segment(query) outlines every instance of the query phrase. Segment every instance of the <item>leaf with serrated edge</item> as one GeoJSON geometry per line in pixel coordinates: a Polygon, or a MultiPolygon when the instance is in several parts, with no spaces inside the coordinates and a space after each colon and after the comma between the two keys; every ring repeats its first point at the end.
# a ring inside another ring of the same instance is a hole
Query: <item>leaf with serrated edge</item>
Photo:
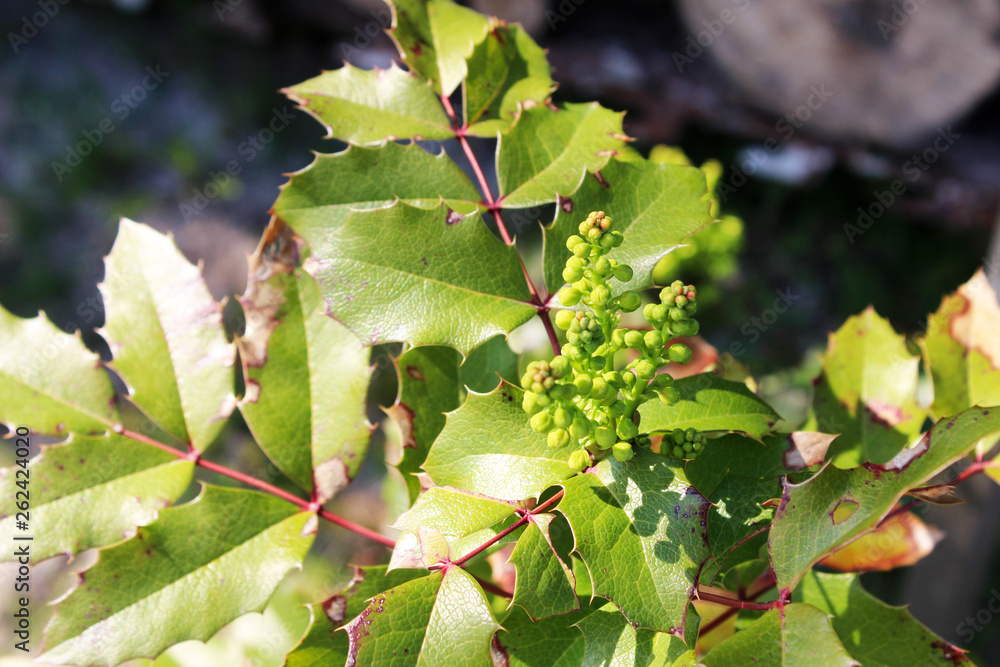
{"type": "MultiPolygon", "coordinates": [[[[178,498],[189,486],[195,465],[158,449],[120,436],[90,437],[74,435],[64,444],[48,446],[27,466],[31,487],[31,557],[36,562],[60,554],[75,555],[86,549],[118,542],[132,534],[135,528],[155,521],[159,511],[178,498]]],[[[15,467],[0,470],[0,540],[10,543],[20,531],[15,531],[15,502],[16,482],[26,477],[16,475],[20,468],[15,467]]]]}
{"type": "Polygon", "coordinates": [[[298,268],[301,242],[278,219],[273,219],[256,253],[249,259],[250,271],[246,293],[239,299],[246,314],[246,332],[238,339],[248,392],[240,406],[248,425],[262,449],[286,475],[308,491],[315,491],[320,503],[330,499],[355,477],[367,449],[370,433],[365,413],[366,397],[370,375],[369,351],[350,331],[326,315],[325,305],[313,279],[298,268]]]}
{"type": "Polygon", "coordinates": [[[439,99],[430,86],[393,64],[389,69],[363,70],[346,64],[343,68],[328,72],[281,91],[312,115],[328,129],[327,137],[339,139],[354,145],[370,145],[379,144],[389,139],[421,138],[431,140],[441,140],[454,137],[454,132],[439,99]]]}
{"type": "Polygon", "coordinates": [[[908,352],[903,337],[895,333],[891,325],[870,307],[859,315],[849,318],[839,330],[829,336],[828,349],[823,358],[823,372],[815,386],[813,408],[821,431],[841,434],[830,446],[827,455],[840,468],[854,467],[866,461],[881,464],[890,460],[914,439],[923,423],[926,414],[916,402],[919,359],[908,352]]]}
{"type": "Polygon", "coordinates": [[[577,623],[585,639],[585,654],[581,664],[595,667],[599,665],[619,666],[642,665],[648,667],[694,667],[698,664],[694,654],[694,644],[697,639],[697,623],[690,624],[695,632],[687,631],[688,644],[680,637],[667,633],[634,628],[613,604],[609,603],[577,623]]]}
{"type": "Polygon", "coordinates": [[[556,516],[551,514],[536,514],[531,516],[528,526],[512,552],[509,561],[516,568],[516,576],[513,603],[522,606],[532,618],[538,619],[568,613],[580,608],[580,603],[575,591],[575,577],[572,571],[556,551],[551,534],[552,523],[556,516]]]}
{"type": "Polygon", "coordinates": [[[433,155],[414,143],[406,145],[389,142],[374,148],[351,147],[339,153],[317,155],[313,163],[303,170],[292,174],[289,182],[283,186],[271,212],[293,227],[310,223],[318,227],[331,217],[336,218],[338,210],[383,208],[391,205],[398,199],[418,208],[435,208],[443,201],[450,208],[466,215],[478,209],[480,196],[476,188],[460,168],[444,153],[433,155]]]}
{"type": "Polygon", "coordinates": [[[424,466],[436,484],[455,487],[503,500],[518,501],[537,496],[548,487],[572,475],[573,471],[567,464],[568,451],[549,448],[545,436],[537,433],[530,428],[527,417],[521,406],[524,391],[505,382],[487,395],[471,393],[463,406],[448,415],[446,425],[432,447],[424,466]]]}
{"type": "Polygon", "coordinates": [[[578,189],[587,173],[600,170],[624,146],[625,136],[622,129],[623,112],[614,112],[595,104],[570,104],[557,112],[544,105],[524,110],[512,128],[500,137],[496,162],[499,188],[504,207],[521,208],[555,202],[558,196],[569,196],[578,189]]]}
{"type": "Polygon", "coordinates": [[[812,571],[804,578],[800,587],[793,596],[794,601],[807,603],[832,616],[832,627],[849,653],[867,667],[909,667],[913,665],[924,667],[956,667],[973,665],[960,650],[936,636],[921,624],[903,607],[894,607],[887,605],[864,590],[857,575],[826,574],[812,571]]]}
{"type": "Polygon", "coordinates": [[[490,645],[493,634],[499,628],[483,592],[472,577],[460,568],[451,567],[401,585],[375,596],[366,609],[346,626],[350,644],[348,665],[389,665],[416,664],[432,666],[445,665],[451,667],[490,665],[490,645]]]}
{"type": "Polygon", "coordinates": [[[710,555],[705,530],[708,501],[692,488],[677,463],[644,450],[627,463],[606,459],[586,473],[562,482],[566,493],[557,508],[569,520],[575,539],[575,548],[588,567],[595,593],[615,603],[630,621],[638,626],[664,632],[683,632],[688,607],[700,569],[710,555]]]}
{"type": "Polygon", "coordinates": [[[107,431],[118,419],[112,384],[96,353],[87,350],[79,335],[62,332],[40,312],[36,318],[19,318],[0,306],[0,421],[13,433],[19,425],[38,433],[55,435],[70,432],[97,434],[107,431]]]}
{"type": "Polygon", "coordinates": [[[744,667],[748,664],[767,665],[780,665],[784,667],[851,667],[859,665],[848,653],[833,630],[828,615],[808,604],[790,604],[782,610],[773,609],[746,628],[720,643],[701,660],[706,667],[744,667]]]}
{"type": "Polygon", "coordinates": [[[799,484],[785,483],[784,494],[770,532],[770,555],[780,589],[791,589],[814,564],[837,547],[873,529],[908,489],[921,485],[967,454],[981,438],[1000,432],[1000,409],[986,409],[976,407],[961,413],[948,421],[942,420],[913,447],[902,452],[886,466],[870,464],[844,471],[829,463],[810,479],[799,484]],[[855,510],[848,517],[841,516],[850,509],[855,510]]]}
{"type": "Polygon", "coordinates": [[[659,401],[648,401],[638,409],[641,416],[640,431],[651,433],[693,428],[700,431],[721,431],[742,433],[759,440],[772,430],[779,417],[771,407],[743,384],[722,379],[711,372],[679,379],[673,385],[680,394],[680,400],[676,404],[669,406],[659,401]]]}
{"type": "Polygon", "coordinates": [[[938,312],[928,317],[928,331],[923,343],[925,362],[934,385],[934,401],[931,407],[932,414],[938,418],[954,414],[973,405],[1000,405],[1000,332],[1000,307],[997,302],[997,297],[983,271],[979,270],[968,283],[959,288],[957,292],[944,298],[938,312]]]}
{"type": "Polygon", "coordinates": [[[466,60],[471,54],[475,45],[483,39],[488,29],[488,22],[485,16],[448,0],[390,0],[393,10],[393,26],[389,32],[409,68],[430,82],[436,92],[445,96],[450,96],[466,76],[467,70],[466,60]]]}
{"type": "Polygon", "coordinates": [[[158,522],[138,529],[136,538],[101,551],[97,565],[80,574],[77,588],[59,603],[44,636],[45,652],[40,659],[58,664],[117,664],[133,658],[154,657],[176,643],[192,639],[206,640],[236,616],[262,608],[288,571],[299,566],[313,540],[316,517],[280,499],[253,491],[206,486],[199,497],[189,504],[162,511],[158,522]]]}
{"type": "Polygon", "coordinates": [[[210,295],[199,269],[187,261],[170,238],[145,225],[122,218],[118,236],[106,262],[105,276],[99,287],[105,303],[106,323],[99,331],[108,343],[113,355],[112,367],[122,376],[131,391],[131,400],[166,431],[202,452],[222,430],[235,404],[233,385],[235,346],[226,340],[220,306],[210,295]]]}
{"type": "Polygon", "coordinates": [[[615,294],[627,289],[638,290],[652,285],[652,269],[661,258],[711,221],[710,206],[704,198],[706,188],[704,172],[692,167],[654,163],[645,160],[627,163],[612,158],[601,170],[601,180],[589,176],[573,194],[560,199],[554,222],[544,232],[544,273],[546,285],[553,294],[565,283],[562,276],[566,261],[571,255],[565,244],[569,235],[578,234],[579,225],[591,211],[602,210],[613,219],[613,229],[625,234],[625,242],[608,255],[633,268],[633,279],[627,283],[610,281],[615,294]]]}
{"type": "Polygon", "coordinates": [[[416,345],[450,345],[465,353],[499,333],[508,333],[536,314],[515,249],[497,240],[477,218],[464,218],[443,206],[432,209],[420,209],[401,202],[389,208],[369,211],[337,211],[322,225],[308,220],[292,227],[308,241],[312,254],[304,266],[319,282],[329,313],[369,343],[403,341],[416,345]]]}
{"type": "Polygon", "coordinates": [[[503,629],[497,630],[493,648],[508,661],[498,663],[515,667],[578,667],[582,664],[584,653],[584,638],[576,624],[594,610],[587,608],[564,615],[551,617],[534,621],[520,606],[514,605],[501,623],[503,629]]]}

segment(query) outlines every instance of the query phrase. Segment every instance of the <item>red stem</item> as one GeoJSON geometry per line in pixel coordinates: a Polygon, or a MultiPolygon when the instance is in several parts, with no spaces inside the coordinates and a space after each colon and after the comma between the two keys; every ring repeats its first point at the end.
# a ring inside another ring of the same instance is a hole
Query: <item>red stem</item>
{"type": "Polygon", "coordinates": [[[764,603],[758,603],[739,600],[718,595],[699,590],[698,595],[699,599],[731,607],[735,610],[757,610],[764,611],[776,608],[782,604],[780,600],[764,603]]]}
{"type": "Polygon", "coordinates": [[[561,348],[554,328],[549,315],[548,308],[546,307],[540,308],[538,314],[544,325],[549,338],[549,340],[555,355],[561,354],[561,348]]]}
{"type": "MultiPolygon", "coordinates": [[[[699,630],[699,637],[707,634],[739,612],[738,608],[732,607],[702,626],[699,630]]],[[[769,570],[757,580],[764,584],[760,589],[746,597],[747,600],[754,600],[772,588],[776,585],[776,580],[773,571],[769,570]]]]}
{"type": "Polygon", "coordinates": [[[565,491],[559,491],[550,499],[530,511],[525,513],[519,520],[490,539],[478,547],[450,564],[460,566],[477,555],[495,544],[508,535],[527,523],[531,516],[542,512],[550,507],[563,497],[565,491]]]}

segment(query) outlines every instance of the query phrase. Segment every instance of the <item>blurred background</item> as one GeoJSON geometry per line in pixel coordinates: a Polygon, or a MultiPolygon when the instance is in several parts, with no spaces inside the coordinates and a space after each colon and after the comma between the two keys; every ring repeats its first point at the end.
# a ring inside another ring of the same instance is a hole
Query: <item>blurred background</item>
{"type": "MultiPolygon", "coordinates": [[[[695,164],[718,160],[720,209],[730,222],[712,227],[671,260],[671,269],[707,288],[699,318],[708,341],[721,349],[740,341],[747,351],[740,358],[790,423],[802,420],[827,334],[869,304],[906,334],[920,334],[927,314],[981,266],[995,282],[1000,274],[997,228],[1000,197],[1000,1],[842,0],[769,2],[745,0],[472,0],[475,9],[522,23],[550,53],[559,102],[597,99],[610,108],[627,110],[625,129],[643,154],[679,146],[695,164]],[[778,292],[795,297],[792,306],[770,323],[762,319],[778,292]]],[[[101,345],[90,332],[103,318],[97,285],[121,215],[171,231],[190,260],[203,260],[209,287],[218,299],[243,292],[247,262],[286,174],[309,165],[312,152],[342,148],[277,91],[348,61],[361,67],[387,66],[396,52],[383,32],[390,15],[380,0],[175,0],[4,0],[0,11],[0,304],[22,317],[44,310],[62,328],[82,327],[87,343],[101,345]],[[236,176],[226,174],[232,160],[240,166],[236,176]]],[[[968,640],[957,627],[1000,593],[1000,493],[987,479],[975,479],[960,491],[970,504],[921,511],[949,536],[918,566],[865,577],[867,587],[889,602],[903,604],[941,636],[972,650],[978,665],[1000,665],[1000,618],[968,640]]],[[[168,656],[156,664],[271,664],[301,622],[296,604],[271,606],[257,621],[272,630],[228,628],[241,647],[238,658],[203,646],[185,658],[168,656]]],[[[363,475],[333,510],[372,526],[385,525],[402,500],[381,457],[386,433],[377,435],[363,475]]],[[[325,583],[344,578],[344,562],[374,562],[385,556],[336,531],[326,537],[325,583]]],[[[237,415],[216,456],[246,470],[279,475],[253,447],[237,415]]],[[[391,404],[396,389],[392,367],[380,350],[370,419],[383,419],[376,403],[391,404]]],[[[49,597],[65,590],[64,563],[50,563],[49,597]]]]}

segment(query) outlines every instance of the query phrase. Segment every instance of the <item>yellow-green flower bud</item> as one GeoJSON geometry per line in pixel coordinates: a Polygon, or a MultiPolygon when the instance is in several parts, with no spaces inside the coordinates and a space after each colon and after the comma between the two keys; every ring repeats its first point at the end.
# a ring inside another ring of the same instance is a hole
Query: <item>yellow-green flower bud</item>
{"type": "Polygon", "coordinates": [[[656,350],[660,349],[664,343],[662,336],[659,331],[654,330],[646,332],[644,336],[644,341],[647,347],[656,350]]]}
{"type": "Polygon", "coordinates": [[[562,304],[566,306],[572,306],[578,304],[582,295],[580,291],[573,287],[564,287],[559,293],[559,298],[562,304]]]}
{"type": "Polygon", "coordinates": [[[568,266],[562,271],[562,276],[565,281],[571,283],[580,279],[583,275],[583,269],[575,266],[568,266]]]}
{"type": "Polygon", "coordinates": [[[687,346],[680,344],[674,344],[669,349],[669,359],[675,363],[682,364],[686,364],[690,362],[692,357],[692,352],[687,346]]]}
{"type": "Polygon", "coordinates": [[[628,265],[624,264],[620,264],[614,268],[614,274],[615,278],[622,282],[627,282],[631,280],[633,276],[633,269],[628,265]]]}
{"type": "Polygon", "coordinates": [[[643,380],[649,380],[653,378],[656,372],[657,368],[651,361],[643,359],[638,362],[635,367],[638,379],[643,380]]]}
{"type": "Polygon", "coordinates": [[[591,291],[590,303],[596,306],[604,306],[610,298],[610,291],[603,285],[599,285],[591,291]]]}
{"type": "Polygon", "coordinates": [[[553,420],[551,415],[547,410],[536,414],[531,418],[530,423],[532,429],[539,433],[545,433],[552,429],[553,425],[553,420]]]}
{"type": "Polygon", "coordinates": [[[593,387],[593,380],[589,375],[581,374],[576,377],[574,381],[577,391],[582,396],[586,396],[590,394],[593,387]]]}
{"type": "Polygon", "coordinates": [[[610,426],[601,426],[596,429],[595,436],[595,440],[601,449],[608,449],[614,444],[617,439],[615,432],[610,426]]]}
{"type": "Polygon", "coordinates": [[[569,433],[565,430],[561,428],[556,428],[548,433],[547,438],[548,447],[557,448],[563,447],[569,444],[570,438],[569,433]]]}
{"type": "Polygon", "coordinates": [[[589,452],[581,449],[573,452],[568,459],[568,464],[570,468],[576,472],[580,472],[589,466],[591,462],[591,458],[589,452]]]}
{"type": "Polygon", "coordinates": [[[613,454],[616,459],[621,462],[625,462],[633,458],[634,454],[631,444],[627,442],[619,441],[613,447],[613,454]]]}
{"type": "Polygon", "coordinates": [[[662,402],[668,405],[672,405],[678,402],[680,397],[679,392],[674,386],[667,386],[659,392],[659,397],[662,402]]]}
{"type": "Polygon", "coordinates": [[[631,291],[624,291],[619,297],[619,303],[622,311],[627,312],[632,312],[638,308],[642,301],[641,297],[637,292],[631,291]]]}
{"type": "Polygon", "coordinates": [[[562,407],[556,409],[553,419],[555,426],[559,429],[566,429],[573,423],[573,416],[571,412],[562,407]]]}
{"type": "Polygon", "coordinates": [[[629,418],[622,417],[618,422],[617,430],[616,430],[618,437],[624,440],[630,440],[638,435],[638,426],[629,418]]]}
{"type": "Polygon", "coordinates": [[[575,318],[575,314],[573,311],[565,310],[560,310],[556,313],[555,322],[558,327],[563,330],[568,330],[575,318]]]}
{"type": "Polygon", "coordinates": [[[639,350],[643,349],[644,344],[644,337],[642,332],[637,330],[631,330],[626,333],[623,340],[628,348],[639,350]]]}

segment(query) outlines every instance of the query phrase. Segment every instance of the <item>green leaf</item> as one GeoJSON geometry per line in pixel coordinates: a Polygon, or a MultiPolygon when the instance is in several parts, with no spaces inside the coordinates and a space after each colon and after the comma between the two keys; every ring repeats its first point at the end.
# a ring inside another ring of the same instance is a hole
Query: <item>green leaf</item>
{"type": "Polygon", "coordinates": [[[580,608],[580,603],[575,591],[576,580],[572,571],[560,555],[554,542],[554,532],[568,530],[556,514],[536,514],[531,516],[529,523],[510,556],[509,562],[515,566],[516,580],[513,603],[522,606],[532,618],[539,619],[568,613],[580,608]]]}
{"type": "Polygon", "coordinates": [[[997,303],[997,297],[983,271],[979,270],[972,279],[953,294],[945,297],[938,311],[928,318],[928,331],[923,344],[928,369],[934,385],[934,402],[930,408],[936,419],[955,414],[974,405],[1000,405],[1000,347],[997,343],[997,332],[1000,325],[1000,307],[997,303]]]}
{"type": "Polygon", "coordinates": [[[606,665],[616,667],[626,667],[637,665],[652,667],[695,667],[698,663],[693,649],[697,636],[697,623],[693,624],[695,633],[687,632],[690,646],[681,638],[672,634],[634,628],[613,604],[609,603],[577,623],[585,638],[585,655],[581,664],[588,665],[606,665]]]}
{"type": "Polygon", "coordinates": [[[872,530],[908,489],[920,486],[964,456],[984,437],[1000,432],[1000,409],[972,408],[947,421],[942,420],[913,447],[902,452],[890,463],[884,466],[870,464],[845,471],[829,464],[808,480],[799,484],[785,483],[785,491],[770,532],[770,555],[780,589],[792,588],[813,565],[836,548],[872,530]],[[854,511],[848,516],[843,516],[849,509],[854,511]]]}
{"type": "Polygon", "coordinates": [[[922,625],[903,607],[894,607],[887,605],[864,590],[856,574],[827,574],[811,571],[803,579],[793,598],[797,602],[805,602],[832,616],[832,626],[847,651],[865,667],[909,667],[913,665],[946,667],[972,664],[959,649],[942,640],[922,625]]]}
{"type": "Polygon", "coordinates": [[[879,464],[889,461],[919,434],[926,413],[916,403],[919,359],[908,352],[903,336],[897,335],[890,324],[870,307],[859,315],[849,318],[837,332],[830,335],[827,352],[823,357],[823,372],[815,387],[813,407],[821,432],[841,435],[830,446],[827,456],[840,468],[853,467],[867,461],[879,464]]]}
{"type": "Polygon", "coordinates": [[[308,632],[297,647],[287,656],[287,667],[322,667],[346,663],[349,645],[347,632],[339,630],[345,622],[361,613],[371,598],[378,594],[424,575],[420,570],[404,569],[387,572],[385,566],[357,568],[353,579],[345,590],[319,604],[312,605],[313,620],[308,632]]]}
{"type": "Polygon", "coordinates": [[[403,584],[376,596],[364,611],[346,626],[350,642],[348,664],[367,665],[425,665],[429,667],[460,667],[466,665],[479,667],[491,664],[490,644],[494,632],[499,628],[483,592],[472,576],[460,568],[452,567],[403,584]]]}
{"type": "Polygon", "coordinates": [[[328,218],[335,220],[350,210],[384,208],[392,205],[397,199],[420,208],[435,208],[443,201],[450,208],[466,215],[477,210],[481,195],[458,166],[444,152],[435,156],[413,143],[406,145],[390,142],[374,148],[350,147],[343,152],[332,154],[317,154],[314,162],[307,168],[292,175],[273,207],[273,213],[293,227],[310,224],[320,228],[328,218]]]}
{"type": "Polygon", "coordinates": [[[118,420],[112,384],[97,354],[86,349],[79,335],[61,332],[42,312],[35,318],[21,319],[0,306],[0,421],[13,433],[19,425],[41,434],[61,434],[68,431],[89,434],[103,433],[118,420]]]}
{"type": "Polygon", "coordinates": [[[504,336],[495,336],[484,343],[471,352],[462,364],[460,371],[462,384],[466,385],[470,390],[479,393],[488,393],[496,389],[502,379],[511,382],[516,382],[517,378],[518,355],[511,350],[504,336]]]}
{"type": "Polygon", "coordinates": [[[623,146],[626,139],[622,129],[623,112],[614,112],[595,104],[568,104],[565,109],[555,111],[546,106],[539,106],[524,110],[512,128],[500,137],[496,165],[500,195],[506,208],[524,208],[557,201],[557,196],[569,196],[579,188],[587,173],[600,170],[623,146]]]}
{"type": "Polygon", "coordinates": [[[434,487],[423,493],[411,508],[398,517],[393,527],[415,533],[421,527],[431,527],[445,535],[461,537],[494,525],[514,514],[518,508],[515,504],[446,487],[434,487]]]}
{"type": "Polygon", "coordinates": [[[649,433],[691,428],[701,431],[721,431],[742,433],[757,439],[770,432],[779,418],[778,414],[766,403],[742,383],[721,379],[712,372],[679,379],[674,384],[680,394],[680,401],[670,407],[659,401],[648,401],[640,407],[641,422],[640,427],[642,431],[649,433]]]}
{"type": "Polygon", "coordinates": [[[632,267],[633,279],[627,283],[613,282],[616,294],[625,289],[640,290],[652,285],[652,269],[661,258],[710,222],[709,204],[704,198],[706,188],[704,172],[696,168],[678,165],[653,163],[645,160],[627,163],[613,158],[601,170],[602,182],[594,178],[587,178],[571,197],[561,197],[553,224],[545,229],[544,256],[544,273],[546,285],[553,294],[565,283],[561,275],[570,254],[564,242],[570,235],[577,234],[579,225],[591,211],[602,210],[613,219],[613,229],[625,233],[625,243],[608,255],[632,267]]]}
{"type": "Polygon", "coordinates": [[[538,46],[520,25],[509,25],[493,20],[486,38],[478,44],[468,62],[468,75],[463,84],[463,112],[469,135],[495,139],[497,133],[508,129],[522,106],[528,107],[544,103],[554,87],[545,51],[538,46]]]}
{"type": "Polygon", "coordinates": [[[783,454],[785,450],[786,435],[769,435],[759,441],[740,435],[732,434],[709,440],[704,449],[697,458],[688,462],[685,469],[690,482],[706,497],[711,496],[725,477],[730,474],[749,478],[777,478],[787,473],[783,465],[783,454]]]}
{"type": "Polygon", "coordinates": [[[489,27],[486,17],[472,10],[456,4],[450,0],[389,0],[394,9],[393,27],[389,32],[409,68],[430,82],[436,92],[448,96],[455,90],[465,77],[467,72],[466,60],[471,54],[475,45],[483,39],[489,27]]]}
{"type": "Polygon", "coordinates": [[[594,585],[593,592],[614,602],[632,623],[642,627],[665,632],[683,631],[688,607],[699,571],[709,555],[704,525],[709,502],[690,486],[682,471],[673,461],[644,450],[627,463],[620,463],[612,458],[606,459],[586,473],[563,482],[565,494],[557,509],[568,518],[575,537],[575,549],[587,565],[594,585]]]}
{"type": "Polygon", "coordinates": [[[834,632],[827,615],[814,607],[806,604],[790,604],[781,611],[776,609],[768,612],[749,626],[719,644],[701,660],[706,667],[743,667],[748,664],[763,665],[780,665],[784,667],[848,667],[859,665],[847,652],[834,632]]]}
{"type": "Polygon", "coordinates": [[[585,646],[583,636],[576,624],[593,611],[588,608],[567,614],[534,621],[521,607],[514,605],[502,622],[503,628],[497,632],[494,646],[500,653],[501,658],[500,664],[509,664],[509,667],[579,667],[583,662],[585,646]],[[502,662],[502,658],[506,658],[507,663],[502,662]]]}
{"type": "Polygon", "coordinates": [[[760,549],[767,541],[766,532],[747,540],[750,535],[769,525],[774,515],[774,508],[761,506],[765,501],[781,497],[782,489],[779,478],[757,479],[734,476],[727,476],[709,498],[712,503],[708,518],[707,529],[715,565],[721,573],[740,563],[757,558],[760,549]]]}
{"type": "Polygon", "coordinates": [[[147,446],[121,436],[89,437],[74,434],[67,443],[45,447],[41,455],[32,460],[25,471],[17,466],[0,471],[0,539],[10,545],[16,535],[30,534],[15,530],[17,481],[29,480],[31,553],[34,562],[61,554],[75,555],[86,549],[118,542],[132,533],[135,528],[155,521],[159,511],[178,498],[187,488],[192,480],[194,464],[151,446],[147,446]]]}
{"type": "Polygon", "coordinates": [[[200,496],[190,504],[162,511],[158,522],[138,529],[136,537],[120,545],[102,550],[97,564],[79,575],[78,587],[58,605],[44,637],[45,651],[41,659],[58,664],[117,664],[133,658],[154,657],[176,643],[192,639],[205,640],[238,615],[262,608],[289,570],[299,566],[314,538],[316,516],[277,498],[250,491],[206,486],[200,496]]]}
{"type": "Polygon", "coordinates": [[[333,497],[356,475],[368,446],[370,432],[365,407],[370,374],[368,349],[349,331],[326,314],[325,305],[314,280],[298,268],[301,243],[284,224],[274,218],[255,254],[249,259],[250,271],[246,291],[240,300],[246,314],[246,330],[239,343],[248,391],[240,406],[251,432],[263,450],[287,476],[306,490],[315,492],[321,503],[333,497]]]}
{"type": "Polygon", "coordinates": [[[106,260],[105,277],[99,287],[105,302],[106,322],[100,332],[108,343],[114,357],[112,365],[130,388],[132,401],[169,434],[201,451],[208,447],[223,428],[236,403],[233,393],[233,367],[236,347],[226,340],[220,306],[210,295],[199,269],[187,261],[170,238],[145,225],[122,218],[116,242],[106,260]]]}
{"type": "Polygon", "coordinates": [[[281,91],[301,106],[327,128],[327,137],[339,139],[355,145],[372,145],[382,143],[388,139],[417,139],[440,140],[454,138],[454,131],[440,101],[432,88],[413,75],[400,69],[394,64],[388,69],[361,70],[346,63],[343,68],[326,73],[281,91]]]}
{"type": "Polygon", "coordinates": [[[330,314],[370,344],[403,340],[414,345],[450,345],[465,353],[499,333],[508,333],[535,314],[515,249],[504,245],[475,217],[465,219],[443,206],[427,210],[399,203],[389,208],[372,211],[336,211],[322,224],[306,220],[293,228],[307,240],[313,253],[305,267],[318,280],[330,314]]]}
{"type": "Polygon", "coordinates": [[[504,500],[518,501],[537,496],[550,486],[573,475],[573,471],[567,464],[567,451],[549,448],[545,437],[530,429],[527,416],[521,406],[524,391],[505,382],[488,395],[470,394],[464,405],[448,415],[446,425],[431,450],[423,467],[437,485],[454,487],[504,500]]]}

